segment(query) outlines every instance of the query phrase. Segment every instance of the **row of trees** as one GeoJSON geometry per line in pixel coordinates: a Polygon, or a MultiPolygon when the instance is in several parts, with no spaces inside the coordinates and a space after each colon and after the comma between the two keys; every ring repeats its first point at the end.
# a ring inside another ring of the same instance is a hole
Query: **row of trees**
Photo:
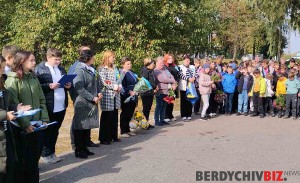
{"type": "MultiPolygon", "coordinates": [[[[94,50],[99,53],[106,49],[116,50],[117,56],[129,55],[134,60],[136,68],[141,65],[141,60],[147,56],[154,57],[166,52],[171,52],[175,54],[190,53],[229,54],[234,58],[248,52],[259,53],[263,48],[267,48],[269,54],[273,56],[279,54],[284,44],[284,36],[285,25],[290,25],[294,28],[299,28],[300,22],[299,14],[300,2],[291,0],[275,0],[271,1],[257,0],[168,0],[105,0],[101,1],[97,0],[0,0],[2,7],[0,14],[0,46],[8,44],[15,44],[23,48],[33,50],[40,60],[48,47],[57,47],[65,53],[63,64],[68,67],[77,56],[76,51],[79,45],[84,44],[91,45],[94,50]]],[[[102,56],[98,53],[97,57],[102,56]]]]}

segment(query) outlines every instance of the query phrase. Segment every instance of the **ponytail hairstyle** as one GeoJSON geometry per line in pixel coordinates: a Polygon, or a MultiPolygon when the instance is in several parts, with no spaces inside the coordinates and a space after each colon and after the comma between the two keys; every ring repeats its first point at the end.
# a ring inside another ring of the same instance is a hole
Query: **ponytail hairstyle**
{"type": "Polygon", "coordinates": [[[94,54],[91,50],[83,50],[80,54],[79,61],[83,63],[87,63],[88,62],[93,58],[94,54]]]}

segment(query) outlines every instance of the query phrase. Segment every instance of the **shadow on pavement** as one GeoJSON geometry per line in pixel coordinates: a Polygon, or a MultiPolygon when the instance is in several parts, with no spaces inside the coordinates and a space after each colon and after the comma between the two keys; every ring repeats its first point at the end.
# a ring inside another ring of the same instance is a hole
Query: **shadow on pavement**
{"type": "Polygon", "coordinates": [[[89,148],[89,150],[95,153],[95,155],[91,156],[87,159],[81,159],[75,158],[74,152],[70,152],[59,157],[65,158],[62,161],[55,164],[49,165],[41,163],[40,166],[40,182],[46,183],[55,182],[59,183],[62,182],[66,183],[70,182],[74,182],[82,180],[86,178],[109,173],[118,173],[121,168],[118,168],[118,164],[132,157],[128,154],[132,152],[141,150],[141,147],[137,147],[131,148],[130,146],[140,143],[142,143],[160,134],[165,132],[167,128],[177,126],[181,126],[184,124],[177,123],[181,121],[171,122],[171,125],[160,127],[156,127],[150,130],[145,130],[139,131],[137,136],[135,136],[128,138],[123,138],[121,142],[114,142],[110,145],[100,145],[100,147],[89,148]],[[64,180],[66,176],[70,178],[68,180],[64,180]]]}

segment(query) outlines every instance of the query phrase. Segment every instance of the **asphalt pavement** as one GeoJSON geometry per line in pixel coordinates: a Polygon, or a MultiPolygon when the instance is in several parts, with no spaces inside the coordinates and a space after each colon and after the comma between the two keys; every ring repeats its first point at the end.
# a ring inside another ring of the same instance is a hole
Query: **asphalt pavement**
{"type": "MultiPolygon", "coordinates": [[[[96,154],[85,160],[75,158],[73,152],[63,154],[64,161],[52,165],[40,164],[40,178],[42,183],[73,183],[75,182],[94,183],[183,183],[196,182],[196,171],[218,171],[216,172],[225,171],[283,171],[282,178],[286,178],[287,183],[300,183],[300,120],[287,119],[283,119],[268,117],[263,119],[251,117],[237,116],[233,115],[231,116],[221,116],[205,121],[201,121],[198,116],[193,116],[190,122],[184,122],[179,119],[169,125],[145,131],[140,131],[137,136],[124,139],[120,142],[116,142],[109,145],[102,145],[99,147],[89,149],[96,154]],[[290,171],[297,175],[289,176],[285,174],[290,171]],[[295,172],[299,170],[299,175],[295,172]]],[[[239,182],[236,180],[230,181],[229,178],[224,181],[212,181],[212,175],[206,177],[208,181],[197,181],[200,182],[239,182]]],[[[255,181],[239,181],[242,182],[264,182],[263,181],[255,181]]]]}

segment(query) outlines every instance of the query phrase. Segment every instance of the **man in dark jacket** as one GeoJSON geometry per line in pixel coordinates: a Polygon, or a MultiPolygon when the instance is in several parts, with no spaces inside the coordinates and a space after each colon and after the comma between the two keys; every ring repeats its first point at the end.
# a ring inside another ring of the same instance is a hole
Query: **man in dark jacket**
{"type": "Polygon", "coordinates": [[[71,83],[68,83],[64,86],[60,86],[59,81],[63,75],[67,75],[65,69],[60,65],[62,54],[59,50],[51,48],[47,51],[47,61],[40,63],[37,67],[35,71],[42,87],[46,100],[46,105],[51,123],[55,121],[58,123],[48,127],[44,132],[44,145],[42,155],[43,159],[45,163],[50,164],[55,163],[62,160],[56,156],[55,151],[55,146],[59,132],[59,128],[60,128],[65,116],[67,105],[68,107],[68,99],[67,90],[71,87],[71,83]]]}
{"type": "Polygon", "coordinates": [[[244,67],[236,76],[237,79],[239,79],[238,88],[238,94],[239,92],[238,99],[238,111],[237,116],[244,114],[246,117],[248,114],[248,94],[251,90],[253,83],[253,76],[249,75],[248,71],[246,67],[244,67]]]}

